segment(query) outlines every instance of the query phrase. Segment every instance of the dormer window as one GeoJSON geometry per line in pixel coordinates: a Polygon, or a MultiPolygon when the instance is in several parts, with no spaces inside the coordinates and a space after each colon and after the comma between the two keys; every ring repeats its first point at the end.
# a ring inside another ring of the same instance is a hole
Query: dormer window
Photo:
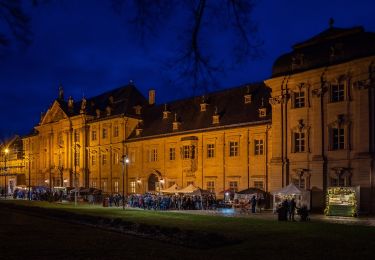
{"type": "Polygon", "coordinates": [[[207,103],[201,103],[200,106],[200,111],[202,112],[206,111],[207,107],[207,103]]]}
{"type": "Polygon", "coordinates": [[[101,109],[96,109],[96,117],[99,118],[101,113],[100,110],[101,109]]]}
{"type": "Polygon", "coordinates": [[[167,119],[168,118],[170,113],[172,112],[168,111],[167,106],[167,104],[165,104],[164,107],[163,115],[163,119],[167,119]]]}
{"type": "Polygon", "coordinates": [[[140,136],[142,133],[143,129],[139,128],[137,128],[136,131],[136,136],[140,136]]]}
{"type": "Polygon", "coordinates": [[[252,95],[250,94],[245,94],[244,97],[244,103],[246,104],[250,104],[252,101],[252,95]]]}
{"type": "Polygon", "coordinates": [[[213,116],[212,117],[212,124],[219,124],[220,114],[219,116],[217,107],[215,107],[215,111],[213,116]]]}
{"type": "Polygon", "coordinates": [[[268,116],[267,115],[267,109],[265,108],[260,108],[259,111],[259,116],[260,118],[268,116]]]}
{"type": "Polygon", "coordinates": [[[106,107],[107,116],[110,116],[111,114],[112,108],[109,106],[106,107]]]}
{"type": "Polygon", "coordinates": [[[177,113],[175,113],[175,116],[173,124],[173,128],[174,132],[175,130],[179,130],[181,124],[177,119],[177,113]]]}
{"type": "Polygon", "coordinates": [[[142,107],[139,105],[135,106],[134,105],[135,114],[137,115],[141,115],[141,111],[142,107]]]}

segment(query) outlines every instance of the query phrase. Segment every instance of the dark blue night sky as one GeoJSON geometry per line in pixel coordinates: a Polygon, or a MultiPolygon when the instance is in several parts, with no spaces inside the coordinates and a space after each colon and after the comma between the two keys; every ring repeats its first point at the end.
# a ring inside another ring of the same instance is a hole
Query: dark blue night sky
{"type": "MultiPolygon", "coordinates": [[[[193,93],[187,87],[174,90],[168,82],[174,75],[162,63],[172,55],[177,43],[176,34],[172,28],[162,28],[157,36],[151,39],[141,47],[134,31],[130,30],[125,18],[114,14],[109,1],[86,1],[64,1],[32,8],[29,13],[32,19],[33,43],[26,48],[13,45],[6,55],[0,57],[0,137],[6,137],[14,133],[27,134],[39,120],[41,112],[46,110],[57,95],[59,82],[63,84],[66,96],[72,95],[75,100],[81,99],[83,94],[88,97],[123,85],[133,80],[138,88],[146,95],[149,88],[155,88],[158,103],[189,96],[193,93]]],[[[375,0],[339,1],[320,0],[310,1],[293,0],[279,1],[258,1],[253,18],[258,25],[259,32],[258,36],[264,43],[262,48],[263,56],[217,76],[220,85],[215,88],[226,88],[250,82],[260,81],[270,76],[273,62],[281,54],[290,51],[293,44],[304,40],[328,28],[329,17],[335,18],[335,27],[351,27],[363,24],[366,31],[375,31],[375,0]]],[[[224,34],[222,41],[217,41],[209,48],[224,48],[227,41],[224,34]]]]}

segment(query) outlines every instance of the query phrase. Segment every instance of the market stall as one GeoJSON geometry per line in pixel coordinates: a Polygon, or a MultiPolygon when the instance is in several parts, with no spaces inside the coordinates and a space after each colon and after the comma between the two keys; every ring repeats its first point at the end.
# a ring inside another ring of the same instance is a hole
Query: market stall
{"type": "Polygon", "coordinates": [[[164,189],[160,191],[161,193],[170,194],[174,194],[178,193],[180,189],[178,185],[176,184],[175,184],[170,187],[166,189],[164,189]]]}
{"type": "Polygon", "coordinates": [[[328,187],[327,189],[325,214],[331,216],[345,216],[354,217],[358,215],[359,206],[360,198],[360,187],[358,186],[356,187],[328,187]]]}
{"type": "Polygon", "coordinates": [[[306,206],[309,211],[310,209],[310,191],[305,190],[299,188],[292,183],[275,192],[273,192],[273,208],[274,212],[275,212],[279,204],[283,202],[286,198],[286,200],[291,200],[293,197],[295,200],[298,208],[299,208],[303,206],[306,206]]]}
{"type": "Polygon", "coordinates": [[[179,190],[178,193],[187,194],[192,193],[197,190],[198,190],[198,187],[195,186],[191,184],[189,185],[188,186],[184,188],[179,190]]]}

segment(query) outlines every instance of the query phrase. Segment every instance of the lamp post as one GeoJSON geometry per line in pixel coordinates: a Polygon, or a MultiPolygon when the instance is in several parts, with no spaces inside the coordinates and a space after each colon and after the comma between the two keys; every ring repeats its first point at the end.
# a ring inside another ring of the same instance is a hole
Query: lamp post
{"type": "Polygon", "coordinates": [[[129,162],[127,155],[124,155],[122,159],[122,166],[123,164],[122,173],[122,188],[123,186],[122,193],[122,198],[123,210],[125,210],[125,176],[127,176],[127,166],[129,162]]]}
{"type": "Polygon", "coordinates": [[[7,197],[7,192],[8,194],[7,185],[7,165],[6,167],[7,160],[7,156],[9,152],[9,149],[7,148],[5,148],[4,153],[4,181],[5,179],[4,186],[5,184],[4,190],[5,188],[4,192],[5,200],[7,197]]]}

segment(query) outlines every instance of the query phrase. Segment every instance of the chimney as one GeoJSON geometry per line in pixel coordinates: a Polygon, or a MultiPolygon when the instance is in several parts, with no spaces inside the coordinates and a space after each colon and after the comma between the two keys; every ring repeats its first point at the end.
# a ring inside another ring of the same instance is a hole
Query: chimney
{"type": "Polygon", "coordinates": [[[154,89],[150,89],[149,92],[149,103],[150,105],[154,105],[155,103],[155,91],[154,89]]]}

